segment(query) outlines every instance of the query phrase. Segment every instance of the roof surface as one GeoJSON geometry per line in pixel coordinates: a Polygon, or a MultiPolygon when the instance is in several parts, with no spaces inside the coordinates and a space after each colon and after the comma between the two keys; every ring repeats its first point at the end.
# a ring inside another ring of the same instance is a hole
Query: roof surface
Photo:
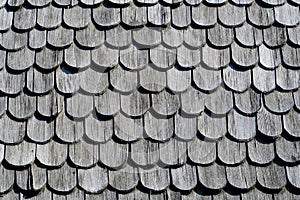
{"type": "Polygon", "coordinates": [[[299,199],[300,181],[300,28],[299,0],[230,0],[184,0],[135,0],[79,0],[0,0],[0,189],[1,199],[196,199],[299,199]]]}

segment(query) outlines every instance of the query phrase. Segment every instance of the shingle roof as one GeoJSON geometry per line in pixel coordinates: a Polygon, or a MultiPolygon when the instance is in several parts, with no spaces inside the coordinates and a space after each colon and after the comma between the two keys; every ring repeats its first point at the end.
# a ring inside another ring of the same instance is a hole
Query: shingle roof
{"type": "Polygon", "coordinates": [[[182,199],[299,199],[300,181],[300,18],[298,0],[233,0],[228,2],[224,0],[135,0],[0,0],[0,185],[1,199],[182,199]]]}

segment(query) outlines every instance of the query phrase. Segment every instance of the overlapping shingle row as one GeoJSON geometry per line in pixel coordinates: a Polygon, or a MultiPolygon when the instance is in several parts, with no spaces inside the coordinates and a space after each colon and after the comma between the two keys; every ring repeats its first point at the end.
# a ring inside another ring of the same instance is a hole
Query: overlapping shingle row
{"type": "Polygon", "coordinates": [[[62,198],[73,199],[222,199],[226,198],[241,199],[299,199],[300,179],[300,93],[299,2],[295,1],[180,1],[147,1],[47,0],[9,0],[0,2],[0,154],[0,193],[4,199],[58,199],[62,198]]]}

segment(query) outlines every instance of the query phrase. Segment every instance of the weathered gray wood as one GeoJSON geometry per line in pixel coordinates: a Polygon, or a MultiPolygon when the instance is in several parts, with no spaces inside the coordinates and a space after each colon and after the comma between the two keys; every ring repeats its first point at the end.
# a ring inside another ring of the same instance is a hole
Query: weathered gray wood
{"type": "Polygon", "coordinates": [[[137,164],[143,166],[149,166],[154,164],[158,162],[159,158],[159,148],[158,143],[143,139],[141,139],[136,142],[131,144],[131,159],[137,164]]]}
{"type": "Polygon", "coordinates": [[[5,147],[4,144],[0,144],[0,162],[1,164],[4,158],[4,151],[5,147]]]}
{"type": "Polygon", "coordinates": [[[81,28],[85,27],[89,24],[91,20],[90,21],[91,16],[91,12],[90,8],[83,8],[79,6],[75,6],[71,8],[65,8],[64,10],[63,17],[64,23],[68,26],[72,28],[81,28]]]}
{"type": "Polygon", "coordinates": [[[137,70],[145,68],[147,66],[149,62],[148,53],[149,53],[148,50],[140,50],[135,47],[136,46],[131,45],[131,46],[124,50],[120,50],[120,62],[128,69],[133,70],[137,70]]]}
{"type": "Polygon", "coordinates": [[[276,68],[276,84],[281,88],[288,91],[290,90],[297,89],[300,85],[300,71],[298,70],[287,69],[281,65],[278,65],[280,66],[276,68]]]}
{"type": "Polygon", "coordinates": [[[162,5],[158,3],[159,4],[152,5],[154,6],[150,6],[147,8],[148,14],[148,21],[153,24],[156,25],[165,25],[169,23],[171,19],[171,11],[170,7],[167,7],[162,5]]]}
{"type": "Polygon", "coordinates": [[[218,17],[221,23],[225,25],[226,26],[238,26],[242,24],[246,21],[246,16],[245,7],[241,7],[234,5],[230,3],[228,3],[220,7],[218,7],[218,17]]]}
{"type": "Polygon", "coordinates": [[[79,93],[76,93],[76,94],[69,98],[66,98],[66,112],[71,116],[75,118],[83,118],[89,115],[92,111],[94,107],[93,104],[93,96],[83,94],[79,93]],[[78,106],[79,105],[81,106],[78,106]]]}
{"type": "Polygon", "coordinates": [[[233,61],[238,65],[242,67],[249,68],[247,67],[254,66],[258,61],[258,49],[256,48],[248,48],[242,47],[237,44],[234,42],[231,46],[231,52],[233,61]]]}
{"type": "Polygon", "coordinates": [[[78,69],[79,68],[84,68],[88,67],[91,63],[91,60],[90,51],[80,49],[75,45],[71,45],[69,48],[65,49],[64,54],[64,60],[68,66],[70,66],[78,69]]]}
{"type": "Polygon", "coordinates": [[[16,7],[17,7],[21,6],[24,2],[24,0],[8,0],[7,2],[9,6],[16,7]]]}
{"type": "MultiPolygon", "coordinates": [[[[148,7],[139,7],[134,4],[130,4],[130,5],[124,8],[122,8],[122,22],[132,27],[136,27],[141,26],[147,23],[147,8],[150,8],[148,7]]],[[[128,2],[130,1],[125,0],[128,2]]]]}
{"type": "Polygon", "coordinates": [[[137,86],[138,76],[137,72],[124,69],[123,68],[122,66],[118,65],[116,68],[111,71],[110,72],[110,82],[113,87],[117,90],[123,92],[132,92],[137,86]]]}
{"type": "Polygon", "coordinates": [[[218,141],[218,146],[217,144],[218,152],[218,156],[220,160],[224,163],[228,165],[235,165],[242,162],[246,157],[246,147],[245,143],[236,142],[231,140],[226,137],[225,137],[221,139],[223,140],[218,141]]]}
{"type": "Polygon", "coordinates": [[[210,7],[204,4],[199,4],[201,5],[194,7],[193,5],[192,10],[192,18],[193,22],[197,24],[197,25],[204,26],[212,26],[217,23],[217,9],[214,7],[210,7]],[[206,17],[209,16],[211,17],[206,17]]]}
{"type": "Polygon", "coordinates": [[[38,113],[44,116],[49,117],[54,116],[61,112],[63,107],[63,97],[53,90],[50,93],[43,96],[41,96],[37,97],[37,109],[38,113]]]}
{"type": "Polygon", "coordinates": [[[162,38],[165,45],[172,47],[179,47],[183,42],[183,30],[179,30],[170,26],[165,29],[162,30],[162,38]]]}
{"type": "Polygon", "coordinates": [[[248,155],[251,161],[252,162],[258,164],[267,164],[271,162],[272,162],[275,157],[274,143],[264,143],[259,141],[255,139],[253,139],[253,140],[247,143],[248,151],[248,155]]]}
{"type": "Polygon", "coordinates": [[[188,164],[186,164],[181,167],[172,169],[171,170],[172,182],[174,186],[180,190],[192,190],[197,184],[197,174],[196,170],[197,170],[195,166],[192,166],[188,164]]]}
{"type": "Polygon", "coordinates": [[[227,130],[226,123],[226,117],[218,118],[214,118],[214,116],[210,116],[202,112],[198,118],[198,129],[202,135],[209,139],[216,140],[222,137],[226,134],[227,130]]]}
{"type": "Polygon", "coordinates": [[[97,145],[88,143],[83,140],[79,140],[77,143],[69,145],[69,155],[68,155],[71,161],[75,166],[82,167],[91,167],[97,163],[99,159],[99,154],[98,147],[97,145]]]}
{"type": "Polygon", "coordinates": [[[68,192],[75,188],[76,186],[76,169],[74,168],[69,167],[67,164],[65,164],[60,168],[58,169],[48,170],[48,185],[54,190],[60,192],[68,192]]]}
{"type": "Polygon", "coordinates": [[[276,90],[268,94],[264,95],[265,102],[265,106],[270,110],[277,113],[281,113],[289,111],[293,106],[294,104],[293,97],[292,93],[286,92],[280,92],[276,90]]]}
{"type": "Polygon", "coordinates": [[[194,29],[189,26],[188,28],[184,30],[184,43],[189,46],[194,48],[198,48],[206,43],[206,31],[203,29],[194,29]]]}
{"type": "Polygon", "coordinates": [[[180,95],[181,97],[181,110],[187,114],[195,115],[199,115],[204,109],[205,94],[197,90],[193,87],[189,87],[186,92],[185,92],[180,95]]]}
{"type": "Polygon", "coordinates": [[[9,10],[6,8],[1,8],[0,10],[0,14],[2,17],[0,24],[0,30],[4,31],[9,29],[11,27],[13,20],[13,12],[9,10]]]}
{"type": "Polygon", "coordinates": [[[2,50],[0,50],[0,69],[4,68],[6,64],[6,51],[2,50]]]}
{"type": "Polygon", "coordinates": [[[99,157],[101,162],[105,165],[111,168],[119,168],[124,165],[124,164],[127,160],[128,156],[128,145],[126,144],[120,144],[111,140],[109,140],[109,141],[103,144],[99,145],[100,153],[99,157]]]}
{"type": "Polygon", "coordinates": [[[30,176],[32,183],[32,189],[35,190],[39,190],[43,188],[46,185],[47,181],[47,175],[46,168],[42,168],[37,166],[38,165],[32,164],[30,170],[30,176]]]}
{"type": "Polygon", "coordinates": [[[36,22],[36,9],[28,9],[24,7],[22,7],[15,12],[14,13],[14,27],[21,30],[27,30],[31,29],[35,26],[36,22]]]}
{"type": "Polygon", "coordinates": [[[0,96],[0,115],[1,117],[4,113],[5,111],[6,113],[7,107],[7,99],[9,99],[5,96],[0,96]]]}
{"type": "Polygon", "coordinates": [[[299,189],[300,187],[300,181],[298,177],[300,177],[300,165],[297,165],[293,167],[288,167],[287,165],[286,169],[287,173],[287,177],[290,183],[295,187],[299,189]]]}
{"type": "Polygon", "coordinates": [[[240,111],[245,114],[253,114],[257,112],[260,109],[261,105],[261,95],[255,92],[253,89],[249,88],[249,89],[242,93],[234,93],[235,105],[239,111],[240,111]]]}
{"type": "Polygon", "coordinates": [[[279,189],[283,188],[286,184],[286,176],[284,167],[278,165],[273,163],[270,164],[270,165],[262,167],[256,167],[257,179],[258,183],[264,188],[269,189],[279,189]]]}
{"type": "Polygon", "coordinates": [[[257,114],[257,129],[262,133],[270,137],[275,137],[275,138],[281,134],[282,130],[281,116],[273,114],[263,107],[262,107],[258,113],[257,114]]]}
{"type": "Polygon", "coordinates": [[[58,166],[60,166],[64,164],[67,158],[68,147],[66,144],[62,144],[51,140],[48,143],[44,144],[37,144],[36,153],[36,157],[39,162],[43,165],[51,167],[58,166]]]}
{"type": "Polygon", "coordinates": [[[151,95],[152,99],[152,107],[154,110],[156,112],[161,115],[172,115],[179,109],[180,105],[179,96],[175,94],[172,94],[168,92],[165,90],[163,90],[163,91],[157,94],[153,94],[151,95]]]}
{"type": "Polygon", "coordinates": [[[149,94],[143,94],[136,90],[133,91],[133,92],[128,95],[121,95],[121,108],[124,113],[130,116],[136,117],[137,116],[142,116],[150,107],[150,103],[149,94]]]}
{"type": "Polygon", "coordinates": [[[297,107],[300,111],[300,90],[298,89],[297,91],[293,92],[293,95],[295,103],[296,109],[297,107]]]}
{"type": "Polygon", "coordinates": [[[282,49],[283,62],[287,65],[289,66],[297,69],[298,68],[300,64],[300,60],[298,55],[300,54],[300,49],[298,48],[294,48],[288,45],[285,45],[282,49]]]}
{"type": "Polygon", "coordinates": [[[96,96],[94,97],[95,101],[95,105],[97,112],[98,112],[103,115],[115,115],[120,109],[120,97],[119,93],[109,90],[106,91],[106,92],[98,96],[96,96]]]}
{"type": "Polygon", "coordinates": [[[298,199],[300,195],[291,193],[289,190],[285,189],[281,192],[276,194],[274,194],[274,199],[277,200],[293,199],[298,199]]]}
{"type": "Polygon", "coordinates": [[[263,44],[259,47],[259,56],[260,64],[264,66],[266,68],[273,69],[277,67],[281,62],[280,51],[280,49],[270,49],[263,44]]]}
{"type": "Polygon", "coordinates": [[[57,68],[55,76],[55,81],[56,85],[55,85],[58,91],[64,94],[72,94],[76,93],[79,89],[79,86],[80,82],[78,73],[70,73],[66,70],[62,68],[57,68]]]}
{"type": "Polygon", "coordinates": [[[139,178],[138,169],[139,168],[134,168],[128,165],[125,166],[125,167],[119,170],[115,171],[109,171],[109,184],[114,188],[118,190],[125,191],[131,190],[132,189],[136,186],[137,186],[139,178]]]}
{"type": "Polygon", "coordinates": [[[300,161],[300,141],[291,141],[284,138],[278,138],[275,143],[277,156],[282,160],[285,162],[290,163],[295,163],[300,161]]]}
{"type": "Polygon", "coordinates": [[[10,29],[10,30],[6,31],[8,32],[2,33],[0,35],[0,45],[4,48],[10,50],[18,50],[23,48],[27,43],[27,34],[25,33],[19,33],[15,32],[10,29]]]}
{"type": "Polygon", "coordinates": [[[201,0],[186,0],[184,1],[190,5],[194,6],[198,5],[203,1],[201,0]]]}
{"type": "Polygon", "coordinates": [[[165,47],[161,45],[158,46],[158,47],[150,49],[150,59],[155,66],[160,68],[163,69],[169,68],[175,64],[177,55],[176,53],[176,49],[170,49],[165,47]]]}
{"type": "Polygon", "coordinates": [[[63,51],[57,50],[53,50],[46,47],[41,50],[43,51],[37,52],[36,53],[36,61],[35,61],[38,66],[44,69],[51,69],[55,68],[63,62],[63,51]]]}
{"type": "Polygon", "coordinates": [[[231,136],[240,141],[248,141],[255,137],[256,133],[256,121],[255,117],[252,117],[244,116],[233,110],[233,111],[228,114],[228,131],[231,136]]]}
{"type": "Polygon", "coordinates": [[[180,141],[174,138],[169,139],[171,140],[165,142],[165,143],[160,144],[159,148],[160,154],[160,161],[164,164],[168,166],[169,165],[181,165],[185,163],[186,163],[187,157],[187,152],[188,146],[186,142],[180,141]]]}
{"type": "Polygon", "coordinates": [[[252,79],[253,84],[255,88],[264,93],[272,91],[276,87],[275,84],[275,74],[274,70],[267,70],[263,69],[259,66],[256,67],[252,69],[252,71],[253,76],[252,79]]]}
{"type": "Polygon", "coordinates": [[[160,29],[156,28],[152,28],[144,27],[143,28],[135,30],[133,30],[133,40],[137,43],[143,47],[152,47],[157,45],[160,44],[161,40],[161,34],[160,29]]]}
{"type": "Polygon", "coordinates": [[[166,73],[154,69],[152,66],[148,65],[143,70],[139,71],[139,77],[140,83],[139,83],[143,88],[144,89],[153,92],[161,92],[166,86],[166,73]]]}
{"type": "Polygon", "coordinates": [[[24,70],[28,68],[34,64],[34,60],[35,52],[26,47],[16,52],[8,52],[7,55],[7,66],[12,69],[15,70],[24,70]]]}
{"type": "Polygon", "coordinates": [[[214,69],[219,69],[224,67],[228,65],[230,61],[230,49],[228,48],[219,50],[208,46],[209,45],[205,45],[202,49],[202,55],[203,53],[202,59],[203,63],[209,68],[214,69]],[[213,57],[210,55],[214,55],[213,57]]]}
{"type": "Polygon", "coordinates": [[[235,91],[239,92],[243,92],[249,88],[251,84],[251,70],[241,71],[234,69],[234,66],[230,65],[230,66],[224,69],[223,72],[223,80],[228,87],[235,91]]]}
{"type": "Polygon", "coordinates": [[[84,128],[83,121],[72,121],[74,120],[69,118],[63,113],[61,113],[56,119],[56,135],[63,141],[69,143],[73,143],[79,140],[83,136],[84,132],[84,128]]]}
{"type": "Polygon", "coordinates": [[[0,90],[3,92],[7,94],[19,94],[25,85],[25,77],[26,77],[25,73],[17,74],[13,74],[9,73],[5,68],[0,71],[0,90]]]}
{"type": "MultiPolygon", "coordinates": [[[[3,165],[0,165],[0,182],[1,180],[0,188],[0,192],[3,193],[9,191],[12,186],[14,183],[14,170],[9,170],[3,167],[3,165]]],[[[8,197],[7,200],[9,200],[12,198],[8,197]]]]}
{"type": "Polygon", "coordinates": [[[293,43],[294,44],[299,46],[300,44],[300,26],[296,26],[296,27],[289,28],[287,29],[288,31],[288,37],[289,41],[293,43]]]}
{"type": "Polygon", "coordinates": [[[234,187],[240,189],[249,189],[253,187],[256,183],[256,174],[255,167],[251,165],[250,165],[246,162],[245,162],[241,164],[242,165],[231,167],[226,167],[226,171],[228,182],[234,187]]]}
{"type": "Polygon", "coordinates": [[[119,193],[121,194],[118,195],[118,199],[120,200],[124,200],[139,199],[146,199],[150,198],[147,196],[149,196],[147,192],[138,190],[135,190],[130,193],[124,194],[119,193]]]}
{"type": "Polygon", "coordinates": [[[117,200],[117,193],[113,191],[107,189],[102,192],[98,194],[85,194],[85,196],[86,200],[117,200]]]}
{"type": "Polygon", "coordinates": [[[6,147],[5,156],[5,160],[10,164],[14,166],[19,166],[17,167],[23,166],[21,167],[31,164],[34,160],[35,158],[36,144],[34,143],[23,141],[22,143],[15,145],[7,145],[6,147]]]}
{"type": "Polygon", "coordinates": [[[198,49],[195,50],[186,48],[184,45],[183,45],[178,48],[177,49],[177,61],[180,66],[186,68],[191,68],[196,66],[200,63],[201,59],[201,51],[198,49]]]}
{"type": "Polygon", "coordinates": [[[144,170],[140,169],[140,177],[142,185],[145,186],[145,187],[155,191],[160,191],[166,189],[170,184],[170,179],[169,170],[166,168],[161,168],[156,166],[153,168],[144,170]]]}
{"type": "Polygon", "coordinates": [[[89,93],[95,94],[99,94],[104,92],[107,88],[109,84],[108,79],[108,73],[104,72],[98,72],[92,69],[93,68],[89,68],[79,73],[80,84],[80,88],[89,93]]]}
{"type": "Polygon", "coordinates": [[[194,199],[199,200],[210,200],[213,198],[209,195],[207,195],[201,194],[199,191],[199,193],[192,190],[189,194],[186,194],[182,195],[182,200],[196,200],[194,199]]]}
{"type": "Polygon", "coordinates": [[[233,42],[234,36],[233,30],[231,28],[227,28],[219,24],[217,24],[212,28],[208,29],[208,39],[214,46],[221,47],[226,47],[230,45],[233,42]]]}
{"type": "Polygon", "coordinates": [[[270,6],[278,6],[283,4],[286,2],[283,0],[275,0],[277,1],[271,0],[263,0],[264,3],[269,5],[270,6]]]}
{"type": "Polygon", "coordinates": [[[55,7],[50,4],[49,6],[42,8],[38,9],[37,20],[37,24],[44,28],[54,28],[59,27],[62,21],[62,9],[60,8],[55,7]]]}
{"type": "Polygon", "coordinates": [[[208,110],[215,114],[225,114],[229,112],[233,106],[233,96],[231,92],[232,91],[225,90],[223,87],[219,87],[217,90],[212,93],[209,94],[206,98],[205,105],[208,110]]]}
{"type": "Polygon", "coordinates": [[[95,166],[95,167],[88,169],[78,169],[78,183],[81,188],[82,188],[86,191],[92,193],[97,193],[105,189],[108,184],[108,171],[98,166],[95,166]]]}
{"type": "Polygon", "coordinates": [[[200,65],[195,69],[193,71],[193,80],[197,87],[201,88],[200,89],[208,91],[216,89],[221,83],[222,82],[221,71],[222,70],[213,70],[204,68],[202,65],[200,65]]]}
{"type": "Polygon", "coordinates": [[[56,4],[57,4],[61,6],[74,6],[78,4],[78,0],[54,0],[56,4]]]}
{"type": "Polygon", "coordinates": [[[120,20],[120,8],[110,8],[106,7],[103,5],[102,5],[97,8],[93,9],[93,18],[96,23],[97,24],[101,26],[106,26],[110,27],[119,24],[120,20]]]}
{"type": "Polygon", "coordinates": [[[225,200],[223,199],[230,200],[239,200],[240,198],[240,196],[236,194],[231,194],[224,191],[216,195],[213,195],[212,199],[213,198],[215,200],[225,200]]]}
{"type": "Polygon", "coordinates": [[[142,137],[143,135],[143,123],[142,118],[138,118],[134,119],[129,117],[124,116],[123,114],[119,113],[114,118],[114,134],[120,139],[124,141],[134,141],[142,137]]]}
{"type": "Polygon", "coordinates": [[[39,71],[35,68],[32,68],[27,71],[27,81],[26,86],[28,90],[34,93],[41,94],[49,92],[50,90],[54,88],[54,74],[53,72],[47,73],[43,73],[39,71]]]}
{"type": "Polygon", "coordinates": [[[92,50],[92,59],[94,63],[102,67],[111,68],[115,66],[117,66],[118,62],[119,52],[118,50],[109,48],[104,45],[101,45],[99,48],[92,50]]]}
{"type": "Polygon", "coordinates": [[[39,49],[45,47],[46,43],[46,31],[36,29],[32,29],[29,33],[29,39],[28,44],[29,42],[28,46],[34,49],[39,49]]]}
{"type": "Polygon", "coordinates": [[[270,28],[263,29],[264,41],[267,46],[273,47],[272,48],[276,47],[281,46],[285,43],[287,39],[286,30],[284,28],[275,26],[271,26],[270,28]],[[277,36],[280,35],[280,37],[277,36]]]}
{"type": "Polygon", "coordinates": [[[300,137],[300,113],[297,112],[293,109],[291,109],[289,113],[285,115],[283,115],[283,126],[286,131],[292,136],[296,137],[300,137]]]}
{"type": "Polygon", "coordinates": [[[95,5],[100,3],[104,0],[81,0],[79,1],[87,5],[95,5]]]}
{"type": "Polygon", "coordinates": [[[196,136],[197,132],[197,118],[186,118],[178,114],[176,114],[175,117],[175,122],[174,120],[175,126],[174,131],[177,137],[178,137],[184,140],[191,140],[196,136]]]}
{"type": "Polygon", "coordinates": [[[297,6],[295,6],[288,4],[283,4],[282,6],[276,7],[275,8],[275,20],[279,23],[285,26],[293,26],[297,25],[300,20],[299,14],[299,10],[297,6]]]}
{"type": "Polygon", "coordinates": [[[71,29],[64,28],[61,26],[53,30],[48,31],[47,40],[47,42],[51,45],[55,47],[62,48],[64,48],[70,45],[73,41],[74,31],[71,29]]]}
{"type": "Polygon", "coordinates": [[[273,10],[272,8],[267,8],[259,6],[255,1],[251,6],[247,8],[247,15],[250,22],[260,27],[264,27],[269,26],[275,22],[273,10]]]}
{"type": "Polygon", "coordinates": [[[97,30],[93,24],[89,24],[86,28],[78,30],[76,32],[75,38],[77,42],[81,45],[85,47],[89,47],[91,48],[100,46],[104,41],[105,33],[104,31],[99,31],[98,28],[97,30]]]}
{"type": "Polygon", "coordinates": [[[30,175],[31,177],[29,170],[29,168],[25,168],[27,169],[17,170],[16,171],[16,185],[21,189],[26,191],[27,190],[31,190],[32,188],[31,189],[31,184],[28,184],[30,180],[30,175]]]}
{"type": "Polygon", "coordinates": [[[113,121],[112,119],[108,120],[102,120],[93,114],[92,114],[85,118],[85,124],[84,122],[85,128],[85,133],[89,139],[90,139],[95,142],[105,142],[109,140],[110,139],[112,135],[114,130],[113,125],[113,121]]]}
{"type": "Polygon", "coordinates": [[[155,114],[151,114],[151,112],[147,112],[144,116],[144,128],[146,132],[147,135],[152,139],[160,141],[164,141],[168,139],[172,136],[173,132],[173,119],[171,118],[160,118],[156,115],[155,114]]]}
{"type": "Polygon", "coordinates": [[[188,155],[192,162],[205,165],[213,163],[216,159],[216,142],[213,142],[201,140],[197,138],[196,138],[188,144],[188,155]]]}
{"type": "Polygon", "coordinates": [[[26,0],[32,5],[38,7],[40,7],[48,5],[51,1],[52,0],[26,0]]]}
{"type": "Polygon", "coordinates": [[[22,119],[27,119],[31,117],[34,113],[36,108],[36,97],[27,95],[27,94],[22,93],[17,96],[17,97],[8,99],[8,110],[15,118],[22,119]]]}
{"type": "Polygon", "coordinates": [[[185,5],[186,4],[181,4],[180,6],[174,9],[172,9],[172,24],[176,26],[177,27],[181,28],[189,26],[191,22],[191,18],[190,7],[185,5]]]}
{"type": "Polygon", "coordinates": [[[225,187],[227,180],[226,181],[226,176],[225,167],[217,164],[215,163],[212,164],[212,165],[201,167],[203,166],[199,166],[197,167],[198,171],[198,177],[201,184],[205,187],[209,189],[220,189],[224,187],[225,187]]]}
{"type": "Polygon", "coordinates": [[[106,42],[111,45],[115,47],[120,48],[128,47],[132,42],[132,37],[131,30],[124,29],[121,25],[120,25],[116,27],[108,30],[106,32],[106,42]]]}
{"type": "Polygon", "coordinates": [[[25,122],[18,122],[11,119],[5,114],[0,119],[0,128],[1,126],[0,133],[0,140],[5,143],[8,144],[13,144],[20,143],[23,139],[26,133],[26,126],[25,122]],[[11,134],[6,134],[9,133],[11,134]]]}
{"type": "Polygon", "coordinates": [[[175,66],[167,71],[167,84],[168,88],[174,92],[183,92],[187,90],[191,83],[191,79],[192,79],[191,75],[191,71],[185,71],[178,69],[175,66]]]}
{"type": "Polygon", "coordinates": [[[245,199],[246,200],[253,200],[257,199],[268,200],[272,200],[273,198],[272,199],[272,194],[268,194],[261,191],[255,188],[246,193],[243,193],[241,196],[243,200],[245,199]]]}
{"type": "Polygon", "coordinates": [[[259,28],[254,27],[247,23],[246,22],[243,26],[235,28],[236,38],[240,43],[248,47],[260,46],[263,42],[263,37],[262,30],[258,29],[259,28]]]}
{"type": "Polygon", "coordinates": [[[54,135],[54,121],[46,121],[38,119],[34,117],[32,117],[28,120],[27,125],[27,131],[26,133],[29,138],[35,142],[39,143],[43,143],[49,141],[54,135]]]}

